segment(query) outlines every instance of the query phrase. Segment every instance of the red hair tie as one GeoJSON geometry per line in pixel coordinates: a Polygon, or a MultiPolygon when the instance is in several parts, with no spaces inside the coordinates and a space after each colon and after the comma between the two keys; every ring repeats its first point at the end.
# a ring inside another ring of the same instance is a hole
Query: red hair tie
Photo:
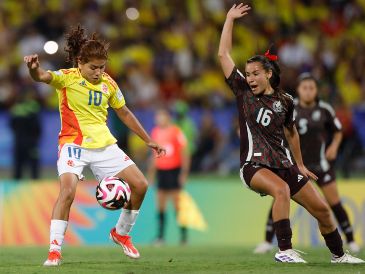
{"type": "Polygon", "coordinates": [[[269,51],[270,50],[267,50],[264,55],[264,56],[270,60],[271,61],[276,61],[278,60],[278,56],[276,55],[271,55],[269,51]]]}

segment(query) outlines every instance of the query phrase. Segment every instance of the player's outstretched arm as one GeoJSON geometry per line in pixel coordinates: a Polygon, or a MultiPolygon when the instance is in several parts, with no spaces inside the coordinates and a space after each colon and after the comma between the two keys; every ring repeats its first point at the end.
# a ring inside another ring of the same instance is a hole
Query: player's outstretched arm
{"type": "Polygon", "coordinates": [[[148,134],[135,116],[129,109],[125,104],[124,106],[118,109],[114,109],[116,113],[119,118],[126,126],[140,137],[146,144],[148,146],[154,150],[156,151],[158,157],[162,156],[166,154],[166,149],[162,147],[158,144],[152,141],[151,137],[148,134]]]}
{"type": "Polygon", "coordinates": [[[51,74],[40,67],[39,59],[37,54],[32,54],[34,55],[29,55],[24,57],[24,61],[26,64],[28,68],[30,75],[34,81],[47,83],[47,84],[51,82],[52,80],[52,76],[51,74]]]}
{"type": "Polygon", "coordinates": [[[230,52],[232,48],[232,34],[233,24],[235,19],[240,18],[246,15],[251,8],[247,5],[242,3],[238,5],[234,4],[228,12],[226,18],[221,35],[219,47],[218,54],[222,69],[226,78],[230,76],[235,65],[233,60],[231,57],[230,52]]]}
{"type": "Polygon", "coordinates": [[[308,177],[314,180],[317,180],[318,178],[317,176],[308,170],[305,166],[303,162],[302,157],[300,146],[300,142],[299,135],[298,133],[295,125],[289,128],[285,127],[284,128],[284,132],[289,145],[294,158],[300,171],[303,175],[308,177]]]}

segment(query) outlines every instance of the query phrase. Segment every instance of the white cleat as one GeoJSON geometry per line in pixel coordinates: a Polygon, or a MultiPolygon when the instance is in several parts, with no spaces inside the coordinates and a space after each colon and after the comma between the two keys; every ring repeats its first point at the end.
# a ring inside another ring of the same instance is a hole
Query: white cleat
{"type": "Polygon", "coordinates": [[[308,263],[301,257],[300,253],[305,253],[300,251],[292,249],[287,249],[289,250],[281,251],[279,250],[275,255],[275,259],[277,262],[290,263],[308,263]]]}
{"type": "Polygon", "coordinates": [[[360,252],[360,248],[358,244],[355,242],[353,241],[348,243],[348,247],[350,252],[356,254],[360,252]]]}
{"type": "Polygon", "coordinates": [[[254,249],[253,253],[256,254],[265,254],[271,251],[271,249],[272,251],[274,247],[271,243],[264,241],[266,242],[263,242],[257,245],[258,246],[254,249]]]}
{"type": "Polygon", "coordinates": [[[343,256],[339,257],[338,257],[334,255],[332,256],[331,263],[341,263],[354,264],[358,264],[365,263],[365,261],[361,259],[355,257],[349,254],[348,250],[347,252],[345,252],[343,256]]]}
{"type": "Polygon", "coordinates": [[[48,257],[46,261],[44,262],[43,266],[58,266],[62,263],[61,262],[62,257],[60,252],[56,250],[51,250],[53,251],[49,251],[48,257]]]}

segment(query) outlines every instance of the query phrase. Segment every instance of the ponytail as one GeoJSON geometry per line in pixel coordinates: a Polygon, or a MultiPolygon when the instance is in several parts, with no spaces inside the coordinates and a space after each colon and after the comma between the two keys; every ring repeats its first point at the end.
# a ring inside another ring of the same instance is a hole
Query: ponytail
{"type": "Polygon", "coordinates": [[[66,61],[72,63],[74,67],[77,67],[78,62],[85,63],[89,62],[92,58],[99,59],[108,59],[108,55],[107,51],[109,47],[109,43],[106,42],[99,39],[97,34],[93,33],[89,38],[85,33],[85,29],[78,25],[77,28],[73,28],[66,36],[66,44],[65,50],[68,55],[66,61]]]}

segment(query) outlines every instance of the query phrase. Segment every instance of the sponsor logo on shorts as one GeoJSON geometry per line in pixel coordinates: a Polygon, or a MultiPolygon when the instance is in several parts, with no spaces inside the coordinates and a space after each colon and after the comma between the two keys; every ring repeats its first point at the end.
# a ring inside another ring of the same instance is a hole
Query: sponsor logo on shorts
{"type": "Polygon", "coordinates": [[[126,155],[124,159],[124,161],[126,161],[130,160],[130,157],[126,155]]]}
{"type": "Polygon", "coordinates": [[[300,182],[303,178],[304,176],[300,174],[298,174],[298,182],[300,182]]]}
{"type": "Polygon", "coordinates": [[[67,161],[67,165],[68,165],[72,167],[76,166],[75,165],[73,161],[74,160],[69,160],[67,161]]]}

